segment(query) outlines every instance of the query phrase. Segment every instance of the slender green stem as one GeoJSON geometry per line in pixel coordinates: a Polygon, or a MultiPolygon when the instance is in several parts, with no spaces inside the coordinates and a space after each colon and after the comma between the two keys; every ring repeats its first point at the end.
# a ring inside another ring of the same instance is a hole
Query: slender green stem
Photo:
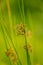
{"type": "Polygon", "coordinates": [[[20,5],[20,0],[18,0],[18,3],[20,11],[21,18],[21,20],[23,16],[22,13],[20,5]]]}
{"type": "MultiPolygon", "coordinates": [[[[31,65],[30,57],[29,54],[27,44],[26,33],[24,36],[25,39],[26,49],[27,61],[28,65],[31,65]]],[[[23,11],[23,22],[25,25],[25,20],[24,9],[23,0],[22,1],[22,12],[21,11],[20,4],[19,2],[19,7],[21,15],[22,18],[22,13],[23,11]]],[[[20,0],[18,0],[18,1],[19,1],[20,0]]]]}
{"type": "Polygon", "coordinates": [[[19,61],[20,65],[22,65],[21,61],[20,60],[17,52],[13,42],[11,37],[6,27],[4,27],[6,32],[6,33],[10,39],[12,43],[14,49],[17,54],[19,61]]]}
{"type": "Polygon", "coordinates": [[[24,36],[25,39],[26,49],[27,61],[28,65],[31,65],[30,56],[28,50],[27,44],[26,33],[24,36]]]}
{"type": "MultiPolygon", "coordinates": [[[[12,26],[12,19],[11,14],[9,2],[9,0],[6,0],[6,4],[8,9],[9,20],[11,24],[10,26],[12,26]]],[[[18,56],[18,54],[15,47],[13,42],[10,36],[11,41],[15,51],[16,51],[17,55],[18,56]]],[[[19,57],[18,57],[19,61],[20,65],[22,65],[20,60],[19,57]]],[[[12,27],[11,32],[14,31],[12,29],[14,28],[12,27]]]]}
{"type": "Polygon", "coordinates": [[[4,31],[2,26],[0,22],[0,24],[1,28],[3,33],[3,35],[5,42],[6,49],[8,50],[8,48],[6,42],[4,31]]]}
{"type": "Polygon", "coordinates": [[[20,62],[19,56],[14,45],[13,41],[11,40],[13,47],[16,52],[17,56],[18,56],[19,64],[22,65],[21,60],[20,62]]]}
{"type": "MultiPolygon", "coordinates": [[[[5,41],[5,46],[6,46],[6,48],[8,50],[7,42],[6,41],[7,38],[5,38],[5,33],[4,33],[4,29],[3,29],[2,25],[1,25],[1,29],[3,33],[3,36],[5,41]]],[[[10,62],[10,65],[11,65],[11,62],[10,62]]],[[[19,63],[16,64],[19,65],[19,63]]],[[[9,58],[9,60],[11,59],[9,58]]],[[[1,23],[0,23],[1,24],[1,23]]],[[[21,64],[20,65],[21,65],[21,64]]]]}
{"type": "Polygon", "coordinates": [[[6,33],[10,39],[12,43],[14,49],[17,54],[19,61],[20,65],[22,65],[21,61],[20,60],[17,52],[13,42],[11,37],[6,27],[4,27],[6,32],[6,33]]]}
{"type": "Polygon", "coordinates": [[[18,57],[20,65],[22,65],[21,60],[20,62],[19,56],[17,52],[13,42],[11,37],[6,27],[4,27],[6,32],[6,33],[10,39],[12,43],[14,49],[18,57]]]}
{"type": "MultiPolygon", "coordinates": [[[[0,24],[3,35],[5,42],[6,50],[8,50],[8,48],[5,36],[4,30],[1,24],[0,22],[0,24]]],[[[9,57],[10,65],[12,65],[10,59],[9,57]]]]}
{"type": "MultiPolygon", "coordinates": [[[[28,51],[27,42],[26,35],[26,31],[24,37],[25,38],[26,50],[27,60],[27,64],[30,65],[31,65],[30,56],[28,51]]],[[[22,7],[23,13],[24,23],[25,25],[25,18],[24,9],[23,0],[22,1],[22,7]]]]}
{"type": "MultiPolygon", "coordinates": [[[[8,29],[6,27],[4,27],[6,31],[7,34],[11,41],[15,51],[16,51],[16,54],[17,52],[15,47],[14,45],[11,37],[10,34],[9,34],[8,29]]],[[[22,64],[19,58],[19,56],[18,56],[18,59],[19,59],[19,64],[22,65],[22,64]]],[[[6,44],[6,40],[5,41],[6,48],[8,51],[7,44],[6,44]]],[[[4,35],[4,31],[1,25],[1,27],[4,35]]],[[[5,19],[4,17],[2,17],[4,21],[5,19]]],[[[1,8],[2,12],[4,11],[1,8]]],[[[4,16],[4,15],[2,14],[4,16]]],[[[4,38],[5,39],[5,38],[4,38]]],[[[18,55],[18,54],[17,54],[18,55]]]]}

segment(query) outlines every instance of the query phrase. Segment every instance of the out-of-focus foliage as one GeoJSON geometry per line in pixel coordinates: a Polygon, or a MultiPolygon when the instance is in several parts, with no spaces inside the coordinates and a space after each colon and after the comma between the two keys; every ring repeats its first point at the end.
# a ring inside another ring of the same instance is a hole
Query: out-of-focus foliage
{"type": "MultiPolygon", "coordinates": [[[[43,12],[43,0],[23,0],[24,2],[24,10],[26,15],[27,11],[36,12],[38,11],[43,12]]],[[[20,13],[19,10],[20,12],[19,8],[19,4],[21,8],[22,8],[22,0],[14,0],[10,0],[10,4],[11,10],[13,14],[18,13],[20,13]],[[17,2],[19,1],[19,3],[17,2]]],[[[2,0],[4,7],[4,9],[6,9],[5,2],[5,0],[2,0]]]]}
{"type": "MultiPolygon", "coordinates": [[[[25,13],[25,23],[26,23],[26,25],[28,27],[28,29],[31,29],[32,30],[32,41],[31,42],[32,42],[32,47],[33,47],[33,54],[31,54],[31,59],[32,61],[31,62],[35,65],[36,63],[40,63],[40,65],[43,65],[43,0],[23,0],[23,3],[25,3],[23,4],[24,5],[24,13],[25,13]]],[[[21,9],[21,11],[23,13],[22,11],[22,0],[9,0],[9,4],[10,4],[11,16],[12,16],[12,19],[15,27],[16,24],[21,22],[21,19],[20,18],[21,18],[20,9],[19,9],[19,4],[21,9]]],[[[25,62],[26,61],[26,58],[25,58],[26,56],[23,49],[22,50],[20,46],[22,46],[23,45],[23,42],[22,41],[25,41],[23,40],[23,37],[20,38],[20,37],[16,37],[16,35],[15,35],[15,40],[12,40],[16,42],[15,46],[18,47],[16,48],[18,52],[18,54],[19,54],[21,61],[24,61],[22,62],[23,64],[27,64],[25,62]],[[22,53],[23,52],[23,54],[22,53]],[[18,50],[19,50],[19,51],[18,50]]],[[[0,32],[0,62],[1,64],[0,65],[2,65],[2,63],[5,65],[7,64],[10,64],[9,61],[7,61],[8,59],[7,60],[4,54],[3,50],[5,50],[4,46],[5,47],[4,43],[3,43],[4,42],[3,35],[2,35],[1,27],[0,27],[0,30],[1,32],[0,32]],[[2,50],[2,51],[1,51],[2,50]],[[3,54],[3,55],[2,55],[3,54]],[[4,61],[3,60],[4,60],[4,61]],[[3,62],[2,62],[3,61],[3,62]]],[[[2,0],[3,9],[4,9],[4,17],[5,17],[6,21],[9,30],[9,16],[8,16],[8,10],[7,11],[6,0],[2,0]]],[[[2,16],[1,10],[0,10],[0,17],[2,16]]],[[[2,18],[0,18],[0,22],[2,22],[3,21],[2,18]]],[[[11,43],[11,41],[8,42],[11,43]]],[[[30,40],[28,39],[28,40],[30,40]]],[[[23,17],[22,17],[23,18],[23,17]]],[[[10,31],[9,31],[10,32],[10,31]]],[[[9,39],[9,38],[8,39],[9,39]]]]}

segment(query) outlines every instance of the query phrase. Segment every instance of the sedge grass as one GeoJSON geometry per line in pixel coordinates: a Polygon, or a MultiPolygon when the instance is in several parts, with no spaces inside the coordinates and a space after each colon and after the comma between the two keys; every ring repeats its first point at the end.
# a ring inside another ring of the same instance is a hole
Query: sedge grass
{"type": "MultiPolygon", "coordinates": [[[[27,62],[28,65],[31,65],[30,55],[29,54],[27,44],[26,34],[24,34],[25,41],[26,49],[26,50],[27,62]]],[[[20,4],[20,0],[18,0],[19,7],[21,16],[22,19],[23,17],[23,24],[25,24],[25,19],[24,8],[23,0],[22,1],[22,13],[21,11],[20,4]],[[23,16],[22,17],[22,15],[23,15],[23,16]]]]}
{"type": "MultiPolygon", "coordinates": [[[[26,56],[27,56],[27,63],[28,63],[28,65],[32,65],[30,64],[32,62],[30,61],[30,57],[28,52],[28,48],[27,48],[27,40],[26,40],[26,35],[24,35],[24,38],[25,38],[25,43],[26,43],[26,56]]],[[[10,23],[11,24],[10,27],[12,27],[12,17],[11,17],[10,6],[9,6],[9,2],[6,0],[7,1],[7,8],[8,8],[9,21],[10,21],[10,23]]],[[[16,51],[17,54],[17,52],[11,37],[10,33],[6,27],[4,27],[5,30],[8,36],[10,38],[11,41],[14,49],[16,51]]],[[[23,10],[23,23],[25,23],[24,10],[23,9],[24,9],[24,6],[23,6],[23,0],[22,0],[22,10],[23,10]]],[[[18,56],[19,62],[18,65],[20,64],[21,65],[23,64],[21,62],[19,58],[19,56],[18,56]]],[[[3,32],[3,28],[1,27],[3,32]]],[[[12,30],[13,28],[11,30],[11,33],[13,30],[12,30]]],[[[21,17],[22,17],[22,14],[21,14],[21,17]]],[[[6,45],[6,48],[7,48],[7,45],[6,45]]],[[[19,8],[21,8],[19,7],[19,8]]],[[[21,10],[21,9],[20,10],[21,10]]],[[[17,55],[18,55],[18,54],[17,55]]]]}
{"type": "MultiPolygon", "coordinates": [[[[6,50],[8,50],[7,41],[5,40],[7,40],[5,36],[4,30],[0,22],[1,29],[3,34],[3,38],[4,38],[6,50]]],[[[10,65],[12,65],[12,63],[11,62],[9,57],[10,65]]]]}
{"type": "MultiPolygon", "coordinates": [[[[1,24],[1,28],[4,35],[5,36],[4,32],[7,32],[6,33],[7,35],[10,39],[14,49],[15,50],[18,57],[19,63],[17,64],[22,65],[20,60],[19,57],[18,53],[17,52],[13,42],[11,37],[6,27],[2,27],[4,26],[0,23],[1,24]],[[5,31],[4,30],[5,28],[5,31]]],[[[6,39],[4,37],[6,48],[8,50],[6,42],[6,39]]],[[[8,45],[9,45],[9,44],[8,43],[8,45]]]]}
{"type": "MultiPolygon", "coordinates": [[[[5,31],[8,36],[10,39],[12,43],[13,47],[17,54],[18,57],[19,63],[17,64],[22,65],[21,61],[20,60],[18,54],[15,47],[14,44],[10,35],[9,31],[7,30],[7,28],[4,26],[5,31]]],[[[3,32],[4,35],[4,30],[3,30],[3,27],[2,27],[3,25],[2,25],[1,28],[3,32]]],[[[5,40],[6,49],[9,49],[7,48],[6,40],[5,40]]],[[[3,20],[5,21],[5,18],[3,19],[3,17],[2,18],[3,20]]],[[[3,13],[3,10],[2,10],[3,13]]],[[[4,15],[2,14],[4,16],[4,15]]],[[[10,12],[10,11],[9,12],[10,12]]],[[[11,19],[11,18],[10,19],[11,19]]],[[[10,20],[11,21],[11,20],[10,20]]],[[[5,38],[4,38],[5,39],[5,38]]]]}

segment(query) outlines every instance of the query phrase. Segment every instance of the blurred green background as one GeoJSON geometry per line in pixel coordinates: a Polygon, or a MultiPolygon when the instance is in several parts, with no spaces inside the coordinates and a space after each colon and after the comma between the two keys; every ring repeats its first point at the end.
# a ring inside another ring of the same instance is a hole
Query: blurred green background
{"type": "MultiPolygon", "coordinates": [[[[25,18],[26,27],[32,31],[32,39],[30,41],[32,44],[33,52],[31,53],[30,54],[31,61],[32,65],[34,65],[38,64],[43,65],[43,0],[23,0],[24,10],[24,14],[25,18]]],[[[11,16],[13,23],[15,29],[16,24],[20,23],[21,21],[22,23],[21,18],[21,14],[22,12],[23,14],[22,9],[22,0],[19,0],[19,2],[18,4],[18,0],[9,0],[10,9],[11,13],[11,16]],[[20,12],[19,6],[20,4],[21,12],[20,14],[20,12]]],[[[12,32],[11,34],[12,38],[17,51],[19,55],[20,59],[22,63],[22,65],[27,65],[26,56],[25,50],[23,49],[24,41],[24,37],[22,36],[17,36],[16,32],[16,28],[14,31],[14,36],[12,32]]],[[[5,53],[6,50],[5,43],[3,35],[1,28],[1,25],[0,28],[0,65],[10,65],[9,60],[6,56],[5,53]]],[[[4,17],[6,21],[7,27],[9,31],[9,35],[10,33],[10,27],[9,27],[11,23],[10,21],[9,23],[9,17],[7,8],[6,4],[6,0],[2,0],[2,4],[4,11],[4,17]]],[[[1,9],[0,10],[0,22],[3,22],[1,9]]],[[[7,43],[8,45],[8,40],[9,42],[12,47],[11,41],[7,35],[8,39],[7,43]]],[[[6,31],[5,34],[6,36],[6,31]]],[[[1,4],[0,7],[1,8],[1,4]]]]}

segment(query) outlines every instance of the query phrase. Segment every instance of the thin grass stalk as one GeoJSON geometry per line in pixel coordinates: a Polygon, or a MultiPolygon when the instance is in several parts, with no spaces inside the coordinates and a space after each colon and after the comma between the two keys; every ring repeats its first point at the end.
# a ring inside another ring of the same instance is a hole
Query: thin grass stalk
{"type": "Polygon", "coordinates": [[[26,50],[27,60],[28,65],[31,65],[30,56],[28,51],[27,42],[26,35],[24,35],[25,39],[26,50]]]}
{"type": "Polygon", "coordinates": [[[6,42],[4,31],[2,26],[0,22],[0,24],[3,35],[5,42],[6,49],[8,50],[8,48],[6,42]]]}
{"type": "Polygon", "coordinates": [[[12,20],[11,12],[10,9],[11,11],[10,7],[9,0],[6,0],[6,4],[8,12],[9,19],[10,25],[10,27],[11,33],[13,29],[12,20]]]}
{"type": "MultiPolygon", "coordinates": [[[[5,33],[4,33],[4,29],[3,26],[1,25],[1,29],[2,29],[3,35],[5,41],[5,46],[6,46],[7,51],[9,49],[6,43],[8,43],[6,42],[6,39],[8,42],[7,37],[5,38],[5,33]]],[[[10,65],[12,65],[12,63],[10,62],[10,65]]],[[[17,63],[17,65],[20,65],[17,63]]],[[[9,58],[10,61],[10,58],[9,58]]],[[[0,23],[1,24],[1,23],[0,23]]]]}
{"type": "MultiPolygon", "coordinates": [[[[16,48],[15,48],[11,37],[6,27],[4,27],[6,31],[6,32],[10,39],[14,48],[14,49],[16,52],[17,53],[16,48]]],[[[19,62],[19,64],[22,65],[20,60],[18,56],[19,62]]],[[[3,14],[1,15],[5,16],[3,14]]],[[[5,20],[4,17],[3,20],[5,20]]],[[[1,11],[3,12],[3,10],[1,11]]],[[[6,46],[7,48],[7,45],[6,46]]],[[[17,54],[17,55],[18,55],[19,54],[17,54]]]]}
{"type": "MultiPolygon", "coordinates": [[[[9,20],[11,25],[10,26],[12,28],[11,30],[11,33],[13,30],[12,30],[13,29],[13,26],[12,26],[12,17],[11,17],[10,5],[9,5],[9,1],[8,0],[6,0],[6,4],[8,9],[9,20]]],[[[16,49],[12,40],[11,40],[12,44],[13,45],[14,49],[16,52],[17,53],[16,49]]],[[[20,65],[22,65],[20,59],[19,60],[20,65]]],[[[18,54],[17,54],[18,55],[18,54]]],[[[19,58],[19,57],[18,57],[19,58]]]]}
{"type": "Polygon", "coordinates": [[[23,17],[20,5],[20,0],[18,0],[19,9],[20,9],[21,20],[23,21],[22,18],[23,17]]]}
{"type": "MultiPolygon", "coordinates": [[[[16,47],[15,49],[14,44],[10,35],[8,35],[9,33],[6,27],[4,27],[6,33],[10,39],[12,43],[13,47],[17,54],[16,47]]],[[[4,34],[3,26],[2,24],[1,27],[1,28],[4,34]]],[[[20,60],[19,58],[19,63],[16,64],[19,65],[20,62],[20,65],[22,65],[20,60]]],[[[8,51],[7,45],[8,44],[5,45],[7,49],[8,51]]],[[[4,37],[6,35],[2,36],[4,37]]],[[[9,45],[11,48],[10,44],[9,45]]],[[[6,40],[4,41],[6,42],[6,40]]],[[[1,21],[0,23],[1,24],[1,21]]],[[[4,39],[5,39],[6,38],[4,38],[4,39]]]]}
{"type": "MultiPolygon", "coordinates": [[[[24,36],[25,40],[26,50],[27,60],[27,64],[30,65],[31,65],[30,57],[29,54],[27,44],[26,34],[26,30],[24,36]]],[[[25,25],[25,20],[24,9],[23,0],[22,1],[22,6],[23,16],[23,22],[25,25]]],[[[21,11],[20,4],[20,2],[19,5],[20,13],[22,13],[21,11]]],[[[19,2],[19,0],[17,1],[19,2]]],[[[22,18],[22,14],[21,15],[22,18]]]]}
{"type": "MultiPolygon", "coordinates": [[[[5,36],[4,30],[0,22],[1,29],[3,34],[3,36],[5,43],[6,50],[8,50],[8,48],[5,36]]],[[[10,65],[12,65],[11,60],[10,62],[10,58],[9,57],[10,65]]]]}
{"type": "MultiPolygon", "coordinates": [[[[27,59],[27,64],[30,65],[31,65],[30,56],[28,51],[27,42],[26,36],[26,32],[25,30],[25,35],[24,35],[26,47],[26,51],[27,59]]],[[[24,9],[23,0],[22,1],[22,7],[23,13],[24,23],[25,25],[25,18],[24,9]]]]}
{"type": "MultiPolygon", "coordinates": [[[[3,34],[3,38],[4,38],[6,50],[8,50],[8,45],[7,47],[8,39],[6,38],[5,37],[4,29],[1,23],[0,21],[0,23],[1,29],[3,34]],[[7,43],[6,41],[7,39],[7,43]]],[[[0,0],[0,10],[2,13],[2,17],[3,15],[2,19],[5,20],[3,14],[4,16],[4,13],[2,7],[2,1],[0,0]]],[[[12,65],[10,59],[9,57],[10,65],[12,65]]],[[[0,18],[1,18],[1,17],[0,16],[0,18]]],[[[10,47],[10,44],[9,45],[10,47]]]]}
{"type": "MultiPolygon", "coordinates": [[[[2,1],[0,0],[0,8],[2,15],[0,18],[2,18],[3,22],[5,22],[4,13],[3,6],[2,5],[2,1]]],[[[9,33],[7,30],[6,26],[5,24],[3,29],[3,23],[1,22],[0,21],[1,27],[4,31],[5,28],[8,33],[9,33]]],[[[8,38],[6,36],[7,40],[8,42],[8,38]]],[[[9,45],[10,47],[10,44],[9,45]]]]}
{"type": "MultiPolygon", "coordinates": [[[[24,35],[26,47],[26,51],[27,59],[27,64],[30,65],[31,65],[30,56],[28,51],[27,42],[26,36],[26,32],[25,30],[25,35],[24,35]]],[[[22,1],[22,9],[23,13],[24,23],[25,25],[25,16],[24,9],[23,0],[22,1]]]]}
{"type": "Polygon", "coordinates": [[[6,27],[5,28],[6,33],[11,41],[14,49],[18,57],[20,65],[22,65],[17,52],[13,42],[11,36],[7,34],[10,34],[9,33],[6,27]]]}

